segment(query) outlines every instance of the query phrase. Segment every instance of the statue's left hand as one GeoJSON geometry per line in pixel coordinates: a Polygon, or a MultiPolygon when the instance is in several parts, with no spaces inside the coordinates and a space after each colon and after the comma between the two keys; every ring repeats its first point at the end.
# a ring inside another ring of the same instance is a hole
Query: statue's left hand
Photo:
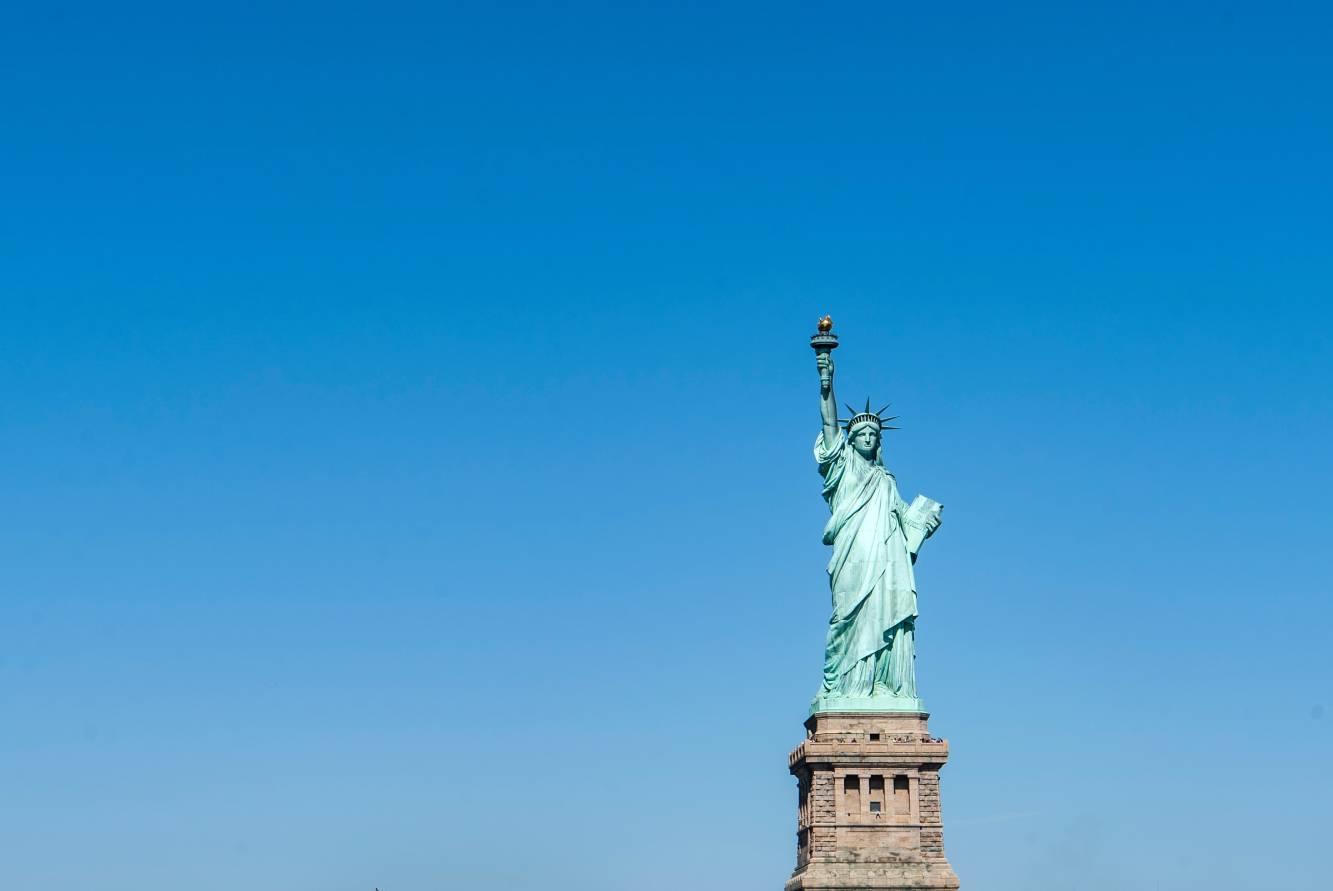
{"type": "Polygon", "coordinates": [[[932,534],[940,527],[942,520],[941,514],[942,508],[942,504],[938,509],[930,514],[926,519],[925,526],[927,534],[932,534]]]}

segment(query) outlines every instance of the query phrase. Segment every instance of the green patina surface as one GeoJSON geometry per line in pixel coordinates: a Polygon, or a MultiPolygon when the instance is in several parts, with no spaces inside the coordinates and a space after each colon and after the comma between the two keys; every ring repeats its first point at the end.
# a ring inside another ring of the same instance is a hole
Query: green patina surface
{"type": "Polygon", "coordinates": [[[838,421],[833,391],[833,362],[829,351],[817,349],[821,383],[822,430],[813,448],[831,514],[822,538],[834,550],[828,565],[832,602],[821,687],[811,706],[811,713],[827,711],[924,711],[916,686],[914,632],[917,610],[917,594],[913,567],[920,547],[939,528],[942,505],[918,495],[910,504],[901,497],[894,476],[884,467],[882,431],[887,427],[882,412],[854,411],[845,423],[838,421]]]}

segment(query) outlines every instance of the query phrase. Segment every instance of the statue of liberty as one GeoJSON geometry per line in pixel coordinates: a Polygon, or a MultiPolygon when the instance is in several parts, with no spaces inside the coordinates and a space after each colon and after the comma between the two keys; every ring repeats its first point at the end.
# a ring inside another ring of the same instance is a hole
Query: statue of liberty
{"type": "Polygon", "coordinates": [[[868,399],[863,412],[852,409],[849,421],[838,420],[833,385],[832,349],[838,342],[830,332],[832,322],[825,316],[813,341],[820,373],[822,429],[813,449],[824,482],[823,495],[832,512],[823,534],[823,543],[834,548],[827,568],[832,594],[832,615],[828,626],[822,686],[812,705],[811,712],[847,710],[922,711],[915,680],[914,624],[918,614],[913,565],[920,546],[940,525],[941,505],[919,495],[910,505],[901,498],[895,478],[883,465],[883,434],[894,417],[883,417],[884,408],[872,413],[868,399]]]}

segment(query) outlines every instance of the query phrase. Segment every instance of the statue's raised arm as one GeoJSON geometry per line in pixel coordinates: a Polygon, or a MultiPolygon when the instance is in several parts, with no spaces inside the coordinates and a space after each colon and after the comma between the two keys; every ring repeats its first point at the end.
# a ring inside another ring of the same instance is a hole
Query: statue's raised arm
{"type": "Polygon", "coordinates": [[[831,353],[823,351],[817,355],[817,364],[820,374],[820,407],[825,448],[833,448],[838,434],[838,424],[836,402],[833,390],[833,381],[834,365],[831,353]]]}
{"type": "Polygon", "coordinates": [[[815,349],[820,380],[820,405],[825,447],[830,449],[834,446],[838,432],[837,405],[833,388],[834,365],[831,350],[837,347],[837,336],[831,333],[832,319],[826,315],[818,322],[818,332],[811,340],[811,345],[815,349]]]}

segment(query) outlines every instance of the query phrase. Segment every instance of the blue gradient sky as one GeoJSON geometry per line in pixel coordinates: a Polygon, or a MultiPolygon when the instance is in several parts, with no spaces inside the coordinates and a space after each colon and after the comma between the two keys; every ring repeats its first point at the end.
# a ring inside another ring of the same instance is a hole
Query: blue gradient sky
{"type": "Polygon", "coordinates": [[[818,427],[816,371],[806,338],[824,310],[839,321],[839,396],[893,401],[905,428],[888,442],[899,483],[947,504],[943,529],[922,553],[919,677],[935,731],[952,742],[943,784],[947,850],[966,886],[994,891],[1311,891],[1328,887],[1333,766],[1329,505],[1333,490],[1331,14],[1320,4],[716,5],[226,4],[9,6],[0,29],[0,399],[0,486],[0,881],[33,891],[351,891],[464,888],[564,891],[778,888],[794,863],[795,788],[785,765],[818,677],[828,606],[819,483],[808,451],[818,427]]]}

